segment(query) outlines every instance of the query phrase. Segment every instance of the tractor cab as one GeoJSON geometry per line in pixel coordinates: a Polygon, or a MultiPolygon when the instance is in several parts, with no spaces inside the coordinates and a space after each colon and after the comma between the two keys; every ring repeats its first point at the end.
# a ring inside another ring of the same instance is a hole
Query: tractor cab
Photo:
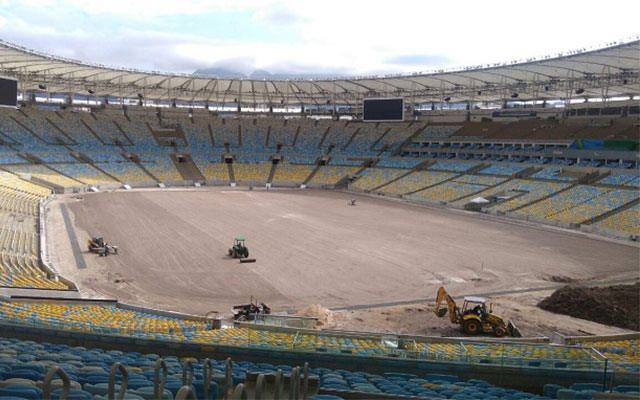
{"type": "MultiPolygon", "coordinates": [[[[249,251],[245,244],[245,240],[243,236],[234,238],[234,243],[232,247],[228,251],[228,255],[233,258],[241,259],[241,262],[249,256],[249,251]]],[[[247,262],[255,262],[253,261],[244,261],[247,262]]]]}
{"type": "Polygon", "coordinates": [[[465,315],[470,314],[474,314],[480,317],[486,316],[491,313],[491,305],[489,306],[489,310],[487,310],[486,299],[481,297],[471,296],[464,298],[464,301],[462,309],[462,314],[465,315]]]}
{"type": "Polygon", "coordinates": [[[97,244],[97,247],[104,247],[104,239],[101,237],[96,237],[91,240],[97,244]]]}
{"type": "Polygon", "coordinates": [[[238,248],[240,247],[244,247],[244,243],[245,241],[244,237],[238,237],[234,238],[234,244],[233,246],[238,248]]]}

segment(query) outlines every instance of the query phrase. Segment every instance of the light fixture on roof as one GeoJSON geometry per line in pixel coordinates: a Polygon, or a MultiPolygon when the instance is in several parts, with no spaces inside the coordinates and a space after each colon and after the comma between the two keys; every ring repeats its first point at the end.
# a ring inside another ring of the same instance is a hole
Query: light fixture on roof
{"type": "Polygon", "coordinates": [[[577,94],[581,94],[585,92],[586,91],[582,88],[580,88],[576,90],[575,93],[577,94]]]}
{"type": "Polygon", "coordinates": [[[545,85],[544,88],[545,91],[549,91],[550,87],[547,85],[545,85]]]}
{"type": "Polygon", "coordinates": [[[518,98],[519,96],[519,94],[515,92],[511,95],[511,98],[518,98]]]}
{"type": "Polygon", "coordinates": [[[139,93],[138,92],[137,96],[139,99],[143,99],[144,98],[143,94],[139,93]]]}
{"type": "Polygon", "coordinates": [[[87,92],[92,95],[96,93],[95,92],[93,89],[88,89],[87,92]]]}
{"type": "Polygon", "coordinates": [[[445,100],[445,102],[449,102],[451,99],[451,97],[447,97],[443,100],[445,100]]]}
{"type": "Polygon", "coordinates": [[[39,84],[38,87],[41,90],[46,90],[47,88],[47,86],[43,84],[39,84]]]}

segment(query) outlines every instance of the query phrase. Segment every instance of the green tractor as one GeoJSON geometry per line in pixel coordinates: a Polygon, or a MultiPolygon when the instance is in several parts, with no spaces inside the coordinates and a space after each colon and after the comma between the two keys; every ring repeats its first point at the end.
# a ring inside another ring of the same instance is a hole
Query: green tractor
{"type": "Polygon", "coordinates": [[[240,259],[240,262],[255,262],[255,259],[248,259],[249,254],[249,250],[245,245],[245,239],[242,237],[235,237],[233,246],[228,251],[228,255],[233,258],[237,258],[240,259]]]}

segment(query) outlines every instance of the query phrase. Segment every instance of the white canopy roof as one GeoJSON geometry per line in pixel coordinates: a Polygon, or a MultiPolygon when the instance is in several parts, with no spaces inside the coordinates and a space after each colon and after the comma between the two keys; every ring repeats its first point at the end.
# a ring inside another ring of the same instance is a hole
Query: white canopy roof
{"type": "Polygon", "coordinates": [[[22,91],[44,91],[43,86],[49,93],[57,93],[134,98],[140,94],[146,99],[153,100],[222,103],[242,103],[248,105],[268,105],[291,104],[317,105],[336,104],[356,105],[365,97],[403,96],[408,103],[478,101],[491,101],[545,99],[563,99],[573,97],[609,97],[640,94],[640,36],[625,41],[615,42],[591,49],[583,49],[535,59],[519,60],[503,63],[408,74],[304,80],[265,80],[221,78],[120,68],[84,62],[50,55],[0,40],[0,75],[18,78],[22,91]]]}

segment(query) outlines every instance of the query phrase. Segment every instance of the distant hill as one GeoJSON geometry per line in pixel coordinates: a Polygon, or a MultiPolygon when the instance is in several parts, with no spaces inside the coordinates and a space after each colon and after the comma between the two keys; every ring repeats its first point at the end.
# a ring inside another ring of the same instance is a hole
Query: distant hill
{"type": "Polygon", "coordinates": [[[217,67],[213,67],[209,68],[205,68],[197,69],[193,74],[220,78],[235,79],[310,79],[314,78],[321,79],[331,78],[343,75],[339,73],[271,73],[265,70],[256,70],[247,75],[240,72],[230,70],[225,68],[217,67]]]}

